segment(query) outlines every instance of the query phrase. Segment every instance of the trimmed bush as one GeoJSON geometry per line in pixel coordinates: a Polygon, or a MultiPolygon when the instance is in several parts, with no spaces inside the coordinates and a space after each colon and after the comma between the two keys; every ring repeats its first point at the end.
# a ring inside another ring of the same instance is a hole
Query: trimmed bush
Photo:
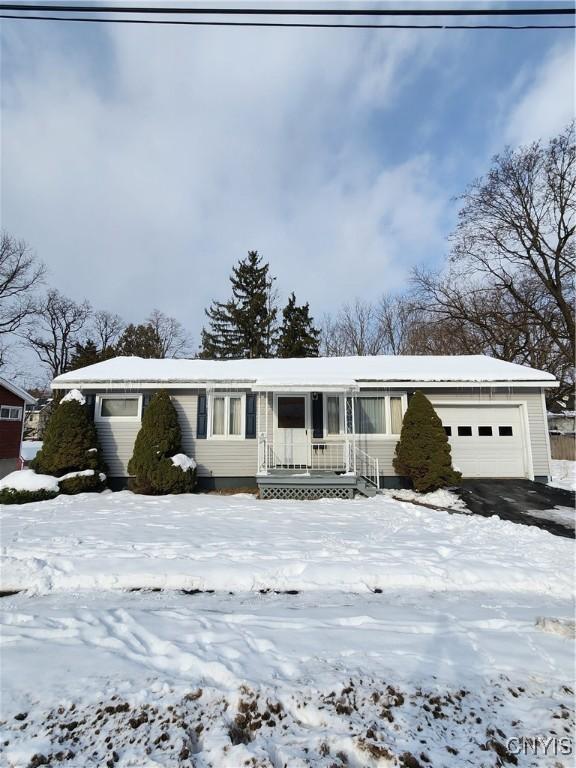
{"type": "MultiPolygon", "coordinates": [[[[81,478],[86,490],[101,491],[106,482],[101,480],[100,473],[105,470],[100,455],[96,430],[80,393],[70,393],[53,410],[46,426],[42,448],[29,465],[38,473],[60,477],[69,473],[92,469],[95,474],[90,478],[81,478]]],[[[60,487],[62,493],[68,493],[67,487],[76,488],[80,484],[64,481],[60,487]]],[[[74,489],[74,493],[80,492],[74,489]]]]}
{"type": "Polygon", "coordinates": [[[396,473],[410,479],[415,490],[419,492],[428,492],[457,484],[461,478],[461,474],[453,469],[450,446],[441,422],[428,398],[418,390],[410,400],[403,422],[400,439],[396,446],[395,457],[393,463],[396,473]]]}
{"type": "Polygon", "coordinates": [[[55,498],[58,494],[57,492],[49,491],[42,489],[31,491],[12,489],[14,488],[2,488],[0,491],[0,504],[22,504],[47,500],[55,498]]]}
{"type": "Polygon", "coordinates": [[[86,492],[98,492],[102,490],[105,485],[105,476],[98,472],[88,475],[80,475],[59,480],[59,484],[60,492],[67,495],[73,495],[86,492]]]}
{"type": "Polygon", "coordinates": [[[159,390],[152,398],[143,415],[141,427],[136,438],[133,455],[128,465],[128,470],[132,477],[128,486],[136,493],[156,495],[186,493],[193,492],[196,482],[196,469],[191,467],[185,471],[171,461],[171,457],[181,453],[181,432],[176,411],[169,395],[165,390],[159,390]]]}

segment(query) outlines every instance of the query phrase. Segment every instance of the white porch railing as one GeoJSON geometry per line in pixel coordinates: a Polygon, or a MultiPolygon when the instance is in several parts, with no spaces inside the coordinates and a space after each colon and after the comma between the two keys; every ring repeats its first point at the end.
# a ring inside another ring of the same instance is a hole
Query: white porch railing
{"type": "Polygon", "coordinates": [[[267,440],[265,435],[260,435],[258,443],[258,474],[266,474],[271,470],[288,470],[304,472],[325,471],[348,473],[364,478],[379,489],[379,464],[378,459],[371,456],[356,446],[350,441],[302,442],[293,442],[277,445],[272,444],[267,440]]]}

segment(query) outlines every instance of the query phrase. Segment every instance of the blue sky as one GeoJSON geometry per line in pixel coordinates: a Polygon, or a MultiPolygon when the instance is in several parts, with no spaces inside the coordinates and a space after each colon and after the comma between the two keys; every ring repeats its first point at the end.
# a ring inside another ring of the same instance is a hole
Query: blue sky
{"type": "Polygon", "coordinates": [[[4,22],[2,30],[2,226],[30,243],[49,268],[49,281],[66,293],[139,322],[154,306],[179,318],[198,340],[204,308],[212,298],[226,298],[229,269],[249,249],[258,248],[271,263],[283,300],[294,289],[299,300],[309,300],[317,318],[354,296],[371,299],[405,286],[412,264],[441,264],[458,207],[453,198],[489,166],[489,158],[508,143],[515,145],[555,133],[574,115],[574,37],[571,31],[487,32],[265,30],[99,27],[28,22],[4,22]]]}

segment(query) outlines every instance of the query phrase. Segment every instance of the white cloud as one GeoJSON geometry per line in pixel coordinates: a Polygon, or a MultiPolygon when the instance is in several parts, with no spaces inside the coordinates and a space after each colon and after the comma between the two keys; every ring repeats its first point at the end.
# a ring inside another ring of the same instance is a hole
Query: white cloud
{"type": "Polygon", "coordinates": [[[140,29],[119,27],[110,32],[113,70],[108,93],[88,68],[74,67],[74,57],[51,46],[45,30],[32,65],[5,82],[3,116],[2,220],[5,226],[30,242],[49,265],[52,280],[62,291],[139,320],[154,306],[175,315],[197,334],[210,299],[226,296],[230,266],[250,248],[258,248],[270,262],[284,296],[294,288],[298,297],[310,301],[316,316],[353,295],[375,296],[396,285],[418,255],[441,247],[440,223],[447,202],[433,182],[429,158],[423,156],[401,163],[389,155],[384,134],[377,149],[367,139],[367,127],[375,111],[390,110],[400,90],[415,76],[437,43],[431,38],[400,33],[380,36],[345,32],[140,29]]]}
{"type": "Polygon", "coordinates": [[[523,72],[513,87],[518,100],[509,111],[506,118],[505,137],[507,142],[513,145],[525,144],[541,138],[546,139],[560,132],[575,116],[575,67],[573,39],[569,42],[553,48],[537,69],[530,72],[523,72]]]}

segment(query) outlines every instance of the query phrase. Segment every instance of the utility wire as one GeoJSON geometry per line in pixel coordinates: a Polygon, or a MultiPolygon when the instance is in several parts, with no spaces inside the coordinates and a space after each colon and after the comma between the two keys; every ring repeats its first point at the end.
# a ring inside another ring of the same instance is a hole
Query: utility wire
{"type": "Polygon", "coordinates": [[[468,25],[433,24],[426,25],[410,24],[355,24],[337,23],[327,24],[323,23],[259,22],[205,21],[146,19],[92,18],[76,17],[0,14],[0,19],[12,20],[115,24],[151,25],[190,26],[223,27],[308,28],[321,29],[376,29],[399,30],[415,29],[426,30],[545,30],[576,29],[576,25],[565,25],[555,24],[539,25],[535,24],[513,25],[500,24],[468,25]]]}
{"type": "Polygon", "coordinates": [[[495,17],[576,15],[576,8],[525,8],[499,9],[495,8],[459,9],[388,9],[252,8],[206,8],[139,6],[84,6],[65,4],[0,3],[0,11],[11,11],[15,13],[0,13],[0,19],[62,22],[176,25],[184,26],[300,28],[345,29],[423,29],[432,30],[455,29],[490,29],[513,30],[556,29],[575,29],[575,25],[561,24],[535,24],[531,23],[515,24],[502,23],[490,24],[448,24],[436,23],[424,24],[363,22],[357,23],[310,21],[233,21],[185,19],[131,18],[118,18],[48,15],[48,13],[135,14],[142,16],[170,15],[189,16],[256,16],[357,17],[431,17],[446,16],[453,17],[486,16],[495,17]]]}
{"type": "Polygon", "coordinates": [[[567,7],[543,8],[504,8],[416,9],[375,9],[365,8],[361,9],[313,8],[230,8],[226,7],[216,8],[196,7],[91,5],[58,4],[0,3],[0,11],[65,12],[88,13],[184,15],[269,16],[349,16],[398,17],[396,16],[419,17],[447,16],[452,17],[481,16],[539,16],[576,15],[576,9],[567,7]]]}

